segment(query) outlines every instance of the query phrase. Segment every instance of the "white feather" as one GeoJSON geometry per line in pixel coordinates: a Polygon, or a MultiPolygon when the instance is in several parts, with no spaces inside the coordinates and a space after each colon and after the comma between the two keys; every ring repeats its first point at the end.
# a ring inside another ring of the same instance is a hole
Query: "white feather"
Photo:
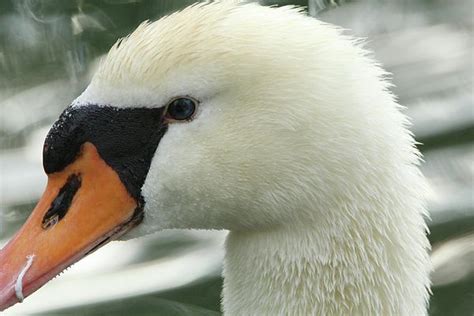
{"type": "Polygon", "coordinates": [[[26,264],[20,272],[17,278],[15,285],[15,294],[17,298],[20,303],[23,302],[24,298],[23,289],[23,279],[27,272],[30,268],[32,265],[35,255],[29,255],[26,257],[27,261],[26,264]]]}

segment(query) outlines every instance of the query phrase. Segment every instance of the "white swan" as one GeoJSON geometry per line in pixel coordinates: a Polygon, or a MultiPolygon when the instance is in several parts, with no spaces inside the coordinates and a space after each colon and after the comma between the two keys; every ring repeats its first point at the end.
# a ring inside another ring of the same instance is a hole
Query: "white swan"
{"type": "Polygon", "coordinates": [[[0,310],[15,303],[14,286],[29,254],[36,256],[21,282],[26,297],[66,266],[115,237],[135,226],[124,238],[131,238],[170,228],[229,229],[224,268],[223,310],[226,315],[425,315],[429,293],[429,244],[426,237],[424,197],[427,186],[418,168],[420,155],[407,128],[408,122],[391,93],[383,71],[354,39],[343,35],[339,29],[306,16],[294,7],[272,8],[228,2],[215,2],[195,5],[153,23],[144,23],[132,34],[115,45],[103,61],[89,86],[53,127],[45,143],[44,164],[50,180],[44,196],[21,231],[0,253],[0,310]]]}

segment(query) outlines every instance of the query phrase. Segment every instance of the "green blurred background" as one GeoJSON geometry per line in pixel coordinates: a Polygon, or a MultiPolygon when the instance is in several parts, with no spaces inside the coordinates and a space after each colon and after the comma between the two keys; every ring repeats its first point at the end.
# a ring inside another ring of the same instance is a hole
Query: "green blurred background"
{"type": "MultiPolygon", "coordinates": [[[[393,75],[394,90],[413,122],[413,129],[426,161],[422,168],[433,187],[435,193],[429,202],[433,264],[433,293],[430,309],[430,315],[474,315],[474,209],[473,186],[474,167],[473,48],[473,2],[464,0],[451,1],[435,0],[403,0],[395,1],[371,0],[347,1],[311,0],[307,1],[259,1],[265,5],[280,5],[293,4],[306,6],[310,15],[349,29],[348,33],[367,38],[376,56],[393,75]]],[[[63,109],[85,88],[98,58],[119,38],[129,34],[143,19],[155,20],[196,1],[138,0],[0,0],[0,246],[4,244],[30,213],[45,185],[41,164],[42,141],[49,127],[63,109]]],[[[5,315],[196,315],[218,315],[222,281],[220,275],[225,232],[168,231],[146,238],[125,243],[116,242],[93,254],[41,289],[24,303],[9,309],[5,315]]]]}

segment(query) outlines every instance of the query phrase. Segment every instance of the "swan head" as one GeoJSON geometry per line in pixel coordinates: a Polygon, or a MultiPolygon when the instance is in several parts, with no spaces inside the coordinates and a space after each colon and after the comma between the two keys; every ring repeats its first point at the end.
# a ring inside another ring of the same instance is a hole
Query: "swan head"
{"type": "Polygon", "coordinates": [[[25,293],[30,294],[60,271],[112,238],[131,238],[170,228],[223,229],[241,231],[267,230],[282,226],[295,227],[309,223],[317,227],[339,224],[344,226],[358,215],[367,223],[369,215],[351,213],[344,207],[352,203],[386,203],[393,202],[399,196],[383,192],[391,190],[411,190],[406,184],[394,189],[390,186],[407,178],[399,174],[406,172],[416,178],[418,156],[412,138],[405,128],[406,120],[399,110],[383,79],[384,73],[354,40],[345,36],[336,28],[305,16],[295,8],[267,8],[252,4],[234,4],[229,1],[194,5],[153,23],[143,23],[129,36],[116,43],[101,63],[89,86],[65,111],[52,129],[45,143],[44,164],[50,179],[47,191],[25,226],[0,255],[0,266],[6,267],[7,275],[1,276],[0,306],[7,307],[18,300],[14,287],[27,255],[37,255],[22,282],[25,293]]]}

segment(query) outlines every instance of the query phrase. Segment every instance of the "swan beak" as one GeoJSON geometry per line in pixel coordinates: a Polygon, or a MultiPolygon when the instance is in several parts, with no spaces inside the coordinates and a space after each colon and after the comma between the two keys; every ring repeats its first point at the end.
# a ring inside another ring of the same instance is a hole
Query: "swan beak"
{"type": "Polygon", "coordinates": [[[90,143],[84,143],[75,161],[61,171],[49,174],[47,188],[34,210],[22,228],[0,252],[0,311],[18,302],[35,291],[66,268],[82,258],[141,222],[143,216],[141,203],[131,196],[117,174],[100,156],[95,146],[90,143]]]}

